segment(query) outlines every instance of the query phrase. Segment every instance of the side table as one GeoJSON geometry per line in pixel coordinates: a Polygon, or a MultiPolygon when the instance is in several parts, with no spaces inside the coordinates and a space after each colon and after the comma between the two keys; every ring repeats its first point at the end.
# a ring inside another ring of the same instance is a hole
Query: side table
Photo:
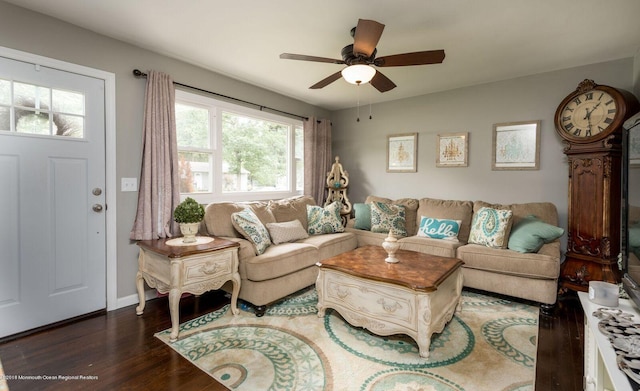
{"type": "Polygon", "coordinates": [[[218,289],[230,279],[233,283],[233,288],[231,300],[231,310],[234,315],[238,315],[237,301],[240,285],[240,276],[238,272],[238,243],[219,238],[200,237],[196,244],[187,245],[181,244],[181,238],[137,241],[140,248],[136,281],[139,298],[139,304],[136,308],[136,315],[142,315],[145,305],[144,282],[161,293],[169,293],[169,306],[172,327],[170,337],[171,342],[177,341],[179,331],[179,303],[182,293],[188,293],[199,295],[211,290],[218,289]],[[177,245],[166,244],[173,242],[177,245]]]}

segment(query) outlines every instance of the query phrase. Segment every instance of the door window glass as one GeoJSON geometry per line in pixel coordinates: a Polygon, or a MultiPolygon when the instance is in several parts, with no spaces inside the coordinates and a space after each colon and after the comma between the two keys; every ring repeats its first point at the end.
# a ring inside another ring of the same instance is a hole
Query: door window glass
{"type": "Polygon", "coordinates": [[[33,134],[49,136],[59,136],[75,138],[85,138],[85,99],[84,94],[78,92],[61,90],[20,82],[0,79],[0,131],[5,131],[26,134],[33,134]]]}

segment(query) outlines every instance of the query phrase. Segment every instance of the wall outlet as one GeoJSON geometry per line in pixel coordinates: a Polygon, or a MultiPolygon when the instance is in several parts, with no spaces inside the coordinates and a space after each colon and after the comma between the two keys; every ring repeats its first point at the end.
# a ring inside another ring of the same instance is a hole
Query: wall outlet
{"type": "Polygon", "coordinates": [[[137,179],[138,178],[123,178],[125,177],[121,178],[121,191],[124,192],[134,192],[138,190],[137,179]]]}

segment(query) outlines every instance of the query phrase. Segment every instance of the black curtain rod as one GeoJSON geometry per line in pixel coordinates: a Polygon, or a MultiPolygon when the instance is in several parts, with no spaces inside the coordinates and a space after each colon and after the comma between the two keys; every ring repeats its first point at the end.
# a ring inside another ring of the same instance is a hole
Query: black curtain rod
{"type": "MultiPolygon", "coordinates": [[[[221,97],[227,99],[258,107],[262,111],[265,109],[300,119],[305,121],[309,119],[308,117],[298,115],[269,107],[229,96],[210,91],[184,84],[180,83],[174,81],[173,84],[179,86],[221,97]]],[[[142,77],[146,78],[147,74],[137,69],[133,69],[133,75],[136,77],[142,77]]]]}

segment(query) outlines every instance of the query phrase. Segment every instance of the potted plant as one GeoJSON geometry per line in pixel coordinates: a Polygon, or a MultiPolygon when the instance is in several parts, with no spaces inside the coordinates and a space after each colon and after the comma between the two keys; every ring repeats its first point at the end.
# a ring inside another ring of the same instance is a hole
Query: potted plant
{"type": "Polygon", "coordinates": [[[179,224],[181,232],[184,236],[183,243],[192,243],[196,242],[196,235],[199,229],[200,223],[203,219],[205,214],[204,207],[192,198],[188,197],[176,207],[174,211],[174,220],[179,224]]]}

